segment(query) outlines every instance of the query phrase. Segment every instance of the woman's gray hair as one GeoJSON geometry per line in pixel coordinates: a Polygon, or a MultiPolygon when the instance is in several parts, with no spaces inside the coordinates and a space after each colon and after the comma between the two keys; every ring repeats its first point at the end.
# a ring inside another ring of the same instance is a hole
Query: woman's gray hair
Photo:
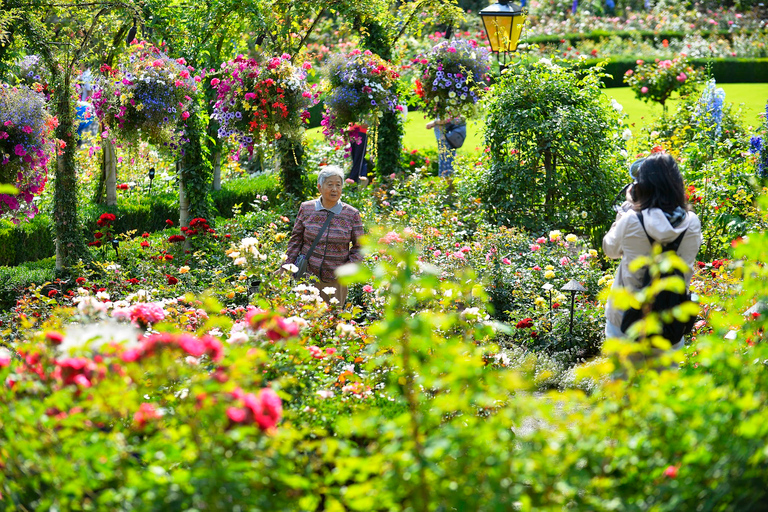
{"type": "Polygon", "coordinates": [[[344,172],[339,166],[333,165],[329,165],[323,167],[319,173],[317,179],[317,184],[321,187],[328,177],[338,176],[341,180],[343,186],[345,179],[344,172]]]}

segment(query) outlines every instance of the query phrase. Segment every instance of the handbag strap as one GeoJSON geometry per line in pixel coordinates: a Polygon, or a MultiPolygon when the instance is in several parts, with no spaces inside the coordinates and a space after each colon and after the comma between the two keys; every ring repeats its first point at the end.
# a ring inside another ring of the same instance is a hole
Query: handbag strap
{"type": "Polygon", "coordinates": [[[328,213],[325,222],[316,236],[309,250],[306,255],[307,264],[308,263],[322,235],[329,225],[332,219],[335,216],[335,212],[328,211],[328,213]]]}

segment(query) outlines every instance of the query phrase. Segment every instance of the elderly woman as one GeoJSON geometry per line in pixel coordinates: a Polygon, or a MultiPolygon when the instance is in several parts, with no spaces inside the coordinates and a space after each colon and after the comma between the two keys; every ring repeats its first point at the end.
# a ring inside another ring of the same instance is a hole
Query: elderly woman
{"type": "Polygon", "coordinates": [[[364,232],[362,221],[359,211],[353,207],[342,202],[341,197],[344,184],[344,172],[337,166],[325,166],[320,172],[316,183],[321,197],[301,204],[287,248],[287,262],[294,263],[300,254],[306,255],[331,212],[335,214],[326,230],[322,234],[308,262],[307,271],[318,278],[322,297],[328,302],[335,298],[342,306],[346,301],[348,288],[340,285],[334,275],[335,270],[346,263],[363,261],[359,241],[364,232]],[[334,293],[330,294],[321,291],[330,287],[335,288],[334,293]]]}

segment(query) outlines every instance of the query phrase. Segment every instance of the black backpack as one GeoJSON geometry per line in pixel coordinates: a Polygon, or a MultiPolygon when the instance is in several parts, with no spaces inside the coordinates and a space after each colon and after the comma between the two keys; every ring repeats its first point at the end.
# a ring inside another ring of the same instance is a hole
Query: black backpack
{"type": "MultiPolygon", "coordinates": [[[[669,310],[683,303],[691,301],[691,296],[690,292],[679,293],[663,289],[654,299],[650,309],[654,312],[660,312],[669,310]]],[[[696,320],[696,316],[692,316],[685,322],[675,319],[668,323],[664,323],[661,335],[673,345],[677,343],[683,336],[690,333],[696,320]]],[[[621,331],[626,333],[631,325],[644,317],[643,312],[638,309],[630,308],[624,312],[621,324],[621,331]]],[[[687,230],[685,230],[672,242],[668,244],[662,244],[662,252],[677,251],[687,230]]],[[[649,269],[647,267],[643,269],[642,288],[648,287],[651,280],[649,269]]],[[[637,212],[639,222],[652,246],[656,243],[648,234],[645,228],[642,212],[637,212]]],[[[661,274],[661,278],[677,276],[684,280],[683,274],[678,268],[670,272],[661,274]]]]}

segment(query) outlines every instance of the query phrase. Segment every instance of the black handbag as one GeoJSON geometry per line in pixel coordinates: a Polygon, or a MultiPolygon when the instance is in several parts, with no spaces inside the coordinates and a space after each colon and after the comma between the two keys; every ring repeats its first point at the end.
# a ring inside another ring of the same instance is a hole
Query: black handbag
{"type": "Polygon", "coordinates": [[[463,144],[467,134],[467,127],[465,123],[463,124],[447,124],[445,130],[445,137],[448,142],[448,145],[453,149],[459,149],[463,144]]]}
{"type": "Polygon", "coordinates": [[[297,268],[297,271],[293,275],[294,279],[299,279],[304,276],[307,270],[309,260],[313,253],[322,235],[326,230],[335,214],[330,211],[328,211],[327,217],[323,225],[313,241],[312,245],[306,255],[302,254],[298,255],[294,264],[297,268]]]}

